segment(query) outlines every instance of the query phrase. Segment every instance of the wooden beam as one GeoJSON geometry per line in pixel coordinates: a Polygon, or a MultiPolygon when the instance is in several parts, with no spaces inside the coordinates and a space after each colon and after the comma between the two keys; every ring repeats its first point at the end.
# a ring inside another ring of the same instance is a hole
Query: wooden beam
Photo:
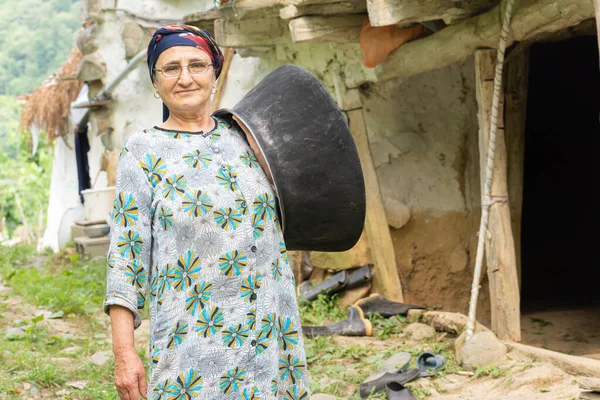
{"type": "Polygon", "coordinates": [[[449,23],[478,14],[498,4],[499,0],[471,0],[467,1],[445,0],[367,0],[367,6],[370,20],[372,26],[383,26],[397,24],[404,24],[417,22],[438,20],[442,19],[449,23]]]}
{"type": "Polygon", "coordinates": [[[302,17],[289,21],[289,28],[293,42],[315,42],[358,43],[363,22],[368,18],[365,13],[356,15],[321,17],[302,17]]]}
{"type": "Polygon", "coordinates": [[[517,54],[511,53],[511,61],[506,63],[506,91],[505,110],[506,120],[505,127],[508,173],[507,180],[512,230],[514,238],[516,261],[519,284],[521,288],[521,276],[522,272],[521,263],[521,229],[523,197],[524,162],[526,117],[529,68],[529,47],[513,50],[517,54]]]}
{"type": "Polygon", "coordinates": [[[235,52],[235,48],[225,48],[224,51],[224,60],[222,70],[216,85],[216,92],[213,97],[211,105],[211,110],[214,111],[219,108],[225,85],[230,67],[233,56],[235,52]]]}
{"type": "MultiPolygon", "coordinates": [[[[480,232],[486,235],[486,256],[490,295],[492,318],[492,329],[499,338],[516,341],[520,341],[521,336],[520,323],[520,299],[514,240],[511,225],[510,211],[508,199],[507,170],[507,157],[505,141],[503,111],[499,111],[498,127],[496,135],[496,148],[492,179],[492,187],[490,197],[492,204],[490,208],[488,232],[480,232]]],[[[476,91],[478,105],[480,160],[482,181],[485,180],[490,121],[495,69],[496,50],[480,50],[475,53],[476,91]]]]}
{"type": "MultiPolygon", "coordinates": [[[[428,37],[407,43],[391,53],[386,61],[376,68],[377,80],[380,82],[395,78],[405,79],[411,76],[443,67],[469,58],[477,48],[496,48],[499,39],[500,25],[499,6],[484,13],[447,27],[428,37]]],[[[507,46],[516,41],[534,40],[546,34],[559,31],[577,25],[583,21],[594,17],[594,8],[592,2],[585,1],[577,2],[570,0],[522,0],[517,3],[512,20],[511,32],[507,46]]]]}
{"type": "Polygon", "coordinates": [[[398,301],[404,301],[401,285],[396,264],[394,248],[384,208],[377,176],[370,149],[364,116],[357,89],[350,89],[345,95],[342,107],[352,110],[347,112],[350,129],[357,147],[365,180],[367,210],[365,228],[371,248],[372,259],[374,264],[373,281],[374,290],[386,298],[398,301]]]}
{"type": "Polygon", "coordinates": [[[598,39],[599,51],[600,49],[600,0],[593,0],[594,6],[596,24],[598,39]]]}
{"type": "Polygon", "coordinates": [[[265,46],[289,42],[291,40],[287,23],[278,18],[267,18],[263,19],[251,19],[237,20],[217,19],[215,22],[215,39],[220,46],[227,47],[242,47],[265,46]]]}
{"type": "Polygon", "coordinates": [[[355,14],[366,13],[367,9],[366,3],[363,1],[351,0],[353,1],[344,1],[339,3],[327,4],[317,4],[300,6],[292,5],[287,6],[280,9],[280,18],[286,20],[309,15],[322,15],[320,16],[329,15],[355,14]]]}

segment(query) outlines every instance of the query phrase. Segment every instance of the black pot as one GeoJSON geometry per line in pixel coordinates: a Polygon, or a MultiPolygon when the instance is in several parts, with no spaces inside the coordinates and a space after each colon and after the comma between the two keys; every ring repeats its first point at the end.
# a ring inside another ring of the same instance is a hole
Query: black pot
{"type": "Polygon", "coordinates": [[[232,109],[219,109],[214,114],[221,117],[228,117],[233,114],[248,127],[264,155],[273,176],[287,247],[292,250],[329,251],[343,251],[352,248],[359,239],[364,224],[366,203],[364,181],[357,151],[345,117],[320,81],[302,68],[292,65],[283,65],[269,74],[248,93],[232,109]]]}

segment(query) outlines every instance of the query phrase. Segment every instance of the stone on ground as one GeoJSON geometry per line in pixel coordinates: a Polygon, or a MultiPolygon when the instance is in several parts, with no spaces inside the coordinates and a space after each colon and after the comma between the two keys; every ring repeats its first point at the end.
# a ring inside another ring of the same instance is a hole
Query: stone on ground
{"type": "Polygon", "coordinates": [[[466,336],[464,332],[455,342],[456,357],[463,367],[468,368],[474,368],[489,365],[499,360],[505,356],[507,352],[506,346],[497,338],[493,332],[489,331],[485,331],[474,334],[471,340],[465,343],[466,336]]]}
{"type": "Polygon", "coordinates": [[[418,341],[425,340],[434,337],[436,332],[434,328],[428,325],[421,323],[413,323],[409,325],[404,329],[404,334],[413,340],[418,341]]]}
{"type": "Polygon", "coordinates": [[[337,400],[337,397],[330,395],[326,394],[322,394],[318,393],[320,394],[313,394],[311,398],[313,400],[337,400]]]}
{"type": "Polygon", "coordinates": [[[110,359],[107,351],[99,351],[92,355],[90,358],[92,362],[93,363],[100,366],[104,365],[109,362],[110,359]]]}
{"type": "Polygon", "coordinates": [[[411,323],[420,322],[425,312],[425,310],[415,309],[409,309],[407,313],[407,319],[409,323],[411,323]]]}
{"type": "Polygon", "coordinates": [[[600,378],[585,377],[581,377],[578,379],[578,383],[580,388],[585,390],[590,391],[600,392],[600,378]]]}
{"type": "MultiPolygon", "coordinates": [[[[466,315],[460,313],[437,311],[428,311],[423,314],[422,321],[434,327],[438,331],[446,332],[458,335],[466,329],[467,321],[468,319],[466,315]]],[[[476,331],[483,330],[490,330],[479,323],[476,323],[476,331]]]]}
{"type": "Polygon", "coordinates": [[[20,338],[24,337],[26,333],[22,329],[15,327],[11,328],[6,331],[6,337],[9,339],[20,338]]]}
{"type": "Polygon", "coordinates": [[[77,346],[72,346],[74,347],[69,347],[62,350],[62,353],[69,354],[73,354],[78,353],[81,349],[81,347],[77,346]]]}

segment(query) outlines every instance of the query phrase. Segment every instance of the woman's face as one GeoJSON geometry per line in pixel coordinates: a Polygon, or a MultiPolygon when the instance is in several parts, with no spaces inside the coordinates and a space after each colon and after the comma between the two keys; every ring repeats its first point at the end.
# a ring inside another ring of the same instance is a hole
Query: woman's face
{"type": "Polygon", "coordinates": [[[160,70],[164,70],[170,66],[175,65],[179,65],[183,66],[180,76],[170,77],[163,76],[161,72],[156,71],[154,84],[162,100],[169,109],[170,113],[177,115],[179,113],[187,113],[197,111],[209,101],[212,89],[215,83],[215,74],[212,66],[204,73],[192,75],[186,67],[191,63],[200,62],[208,64],[212,64],[209,56],[203,50],[188,46],[175,46],[168,49],[161,53],[156,63],[155,69],[160,70]]]}

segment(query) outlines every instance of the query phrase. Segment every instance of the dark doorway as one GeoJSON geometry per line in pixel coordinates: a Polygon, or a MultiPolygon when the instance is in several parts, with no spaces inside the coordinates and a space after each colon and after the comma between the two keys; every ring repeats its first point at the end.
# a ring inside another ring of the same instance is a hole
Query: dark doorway
{"type": "Polygon", "coordinates": [[[531,48],[525,149],[523,218],[522,223],[522,310],[526,312],[600,304],[600,226],[599,199],[597,195],[600,191],[599,167],[600,159],[600,79],[597,36],[584,36],[563,41],[534,44],[531,48]]]}

